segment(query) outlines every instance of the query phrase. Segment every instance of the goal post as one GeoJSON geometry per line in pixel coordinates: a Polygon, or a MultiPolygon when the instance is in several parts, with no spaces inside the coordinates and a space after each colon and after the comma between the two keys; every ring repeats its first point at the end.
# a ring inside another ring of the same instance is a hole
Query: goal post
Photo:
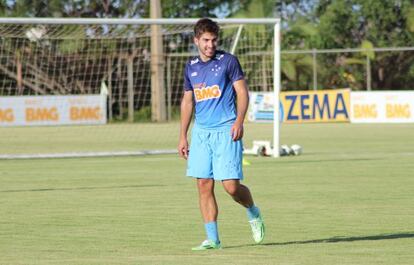
{"type": "Polygon", "coordinates": [[[273,77],[274,101],[273,130],[273,151],[272,153],[273,157],[279,157],[280,155],[279,149],[280,143],[280,112],[279,114],[280,108],[279,108],[281,85],[281,51],[280,28],[280,23],[276,23],[274,26],[274,49],[273,53],[274,53],[273,77]]]}
{"type": "MultiPolygon", "coordinates": [[[[64,18],[0,18],[0,144],[4,147],[0,155],[4,158],[91,156],[173,153],[178,139],[179,105],[183,91],[183,71],[185,63],[191,56],[198,55],[193,42],[193,27],[198,19],[162,19],[64,18]],[[162,54],[153,54],[151,29],[152,25],[159,25],[157,42],[162,42],[162,54]],[[154,75],[162,76],[160,88],[156,88],[151,81],[154,75]],[[152,69],[161,69],[158,73],[152,69]]],[[[280,20],[275,18],[242,19],[232,18],[228,19],[213,19],[220,24],[219,48],[235,54],[239,58],[251,92],[273,92],[275,106],[279,106],[280,78],[280,20]]],[[[279,157],[279,107],[274,107],[271,135],[266,134],[265,139],[273,142],[273,157],[279,157]]],[[[253,134],[247,141],[253,140],[258,129],[253,134]]]]}

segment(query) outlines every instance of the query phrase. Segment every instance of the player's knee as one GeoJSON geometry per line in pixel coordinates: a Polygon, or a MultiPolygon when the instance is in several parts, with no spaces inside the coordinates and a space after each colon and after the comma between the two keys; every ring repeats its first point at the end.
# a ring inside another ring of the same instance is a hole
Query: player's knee
{"type": "Polygon", "coordinates": [[[233,197],[236,197],[237,196],[239,192],[238,193],[239,188],[238,185],[228,185],[224,187],[226,188],[225,189],[228,194],[233,197]]]}
{"type": "Polygon", "coordinates": [[[209,179],[198,179],[197,181],[197,185],[200,192],[205,193],[212,192],[214,185],[213,180],[209,179]]]}

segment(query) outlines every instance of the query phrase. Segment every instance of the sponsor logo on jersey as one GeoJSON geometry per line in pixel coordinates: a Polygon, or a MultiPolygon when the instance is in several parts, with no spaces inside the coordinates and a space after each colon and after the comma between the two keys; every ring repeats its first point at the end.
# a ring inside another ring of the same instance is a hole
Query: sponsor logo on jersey
{"type": "Polygon", "coordinates": [[[217,85],[212,85],[214,86],[209,86],[205,87],[197,88],[194,89],[195,100],[198,102],[211,99],[218,98],[221,96],[221,91],[219,86],[217,85]]]}

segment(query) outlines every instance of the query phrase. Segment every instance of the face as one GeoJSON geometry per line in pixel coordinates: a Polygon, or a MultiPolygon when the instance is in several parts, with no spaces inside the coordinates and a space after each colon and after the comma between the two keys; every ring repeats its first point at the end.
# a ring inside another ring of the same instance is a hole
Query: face
{"type": "Polygon", "coordinates": [[[197,47],[198,47],[199,53],[200,56],[203,61],[206,61],[212,58],[215,54],[217,46],[217,37],[214,33],[206,32],[202,34],[197,38],[195,36],[194,41],[197,47]]]}

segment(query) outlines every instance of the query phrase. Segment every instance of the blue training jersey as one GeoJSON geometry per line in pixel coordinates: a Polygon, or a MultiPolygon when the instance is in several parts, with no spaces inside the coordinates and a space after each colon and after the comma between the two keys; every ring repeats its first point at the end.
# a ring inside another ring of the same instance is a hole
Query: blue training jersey
{"type": "Polygon", "coordinates": [[[218,128],[232,125],[236,119],[237,114],[236,105],[236,94],[233,88],[233,83],[238,80],[245,78],[239,62],[236,57],[228,53],[221,51],[216,51],[215,57],[204,63],[199,57],[195,57],[186,63],[184,74],[184,87],[185,91],[193,91],[193,96],[195,103],[195,125],[200,128],[218,128]]]}

